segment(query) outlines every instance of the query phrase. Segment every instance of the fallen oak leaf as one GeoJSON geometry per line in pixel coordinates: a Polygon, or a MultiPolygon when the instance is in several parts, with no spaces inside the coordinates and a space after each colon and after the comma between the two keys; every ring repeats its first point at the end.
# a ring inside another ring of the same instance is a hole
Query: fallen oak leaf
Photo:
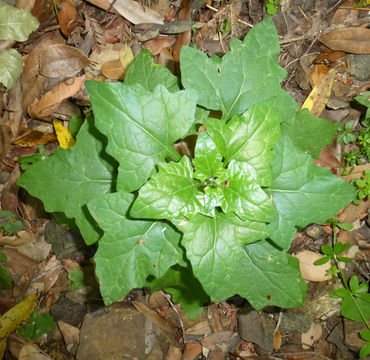
{"type": "Polygon", "coordinates": [[[362,27],[347,27],[349,28],[337,29],[329,32],[321,36],[318,40],[326,46],[334,50],[339,50],[351,53],[358,54],[370,54],[370,29],[362,27]]]}
{"type": "Polygon", "coordinates": [[[329,99],[335,75],[336,69],[331,69],[320,81],[313,89],[303,104],[301,110],[306,108],[310,111],[312,115],[316,116],[320,116],[326,105],[329,99]]]}
{"type": "Polygon", "coordinates": [[[60,9],[58,15],[58,20],[60,27],[61,32],[67,37],[69,37],[76,26],[77,25],[76,20],[78,15],[77,12],[75,5],[73,4],[71,0],[64,0],[60,6],[60,9]]]}
{"type": "Polygon", "coordinates": [[[65,76],[71,76],[76,74],[82,70],[83,68],[91,63],[91,60],[80,50],[76,48],[63,44],[56,44],[43,48],[39,59],[40,67],[40,74],[44,76],[53,78],[57,78],[65,76]]]}
{"type": "Polygon", "coordinates": [[[43,96],[41,98],[37,103],[30,104],[28,107],[28,112],[31,117],[36,118],[45,118],[53,113],[59,106],[62,101],[78,93],[83,85],[84,77],[78,77],[76,78],[67,80],[58,84],[43,96]]]}

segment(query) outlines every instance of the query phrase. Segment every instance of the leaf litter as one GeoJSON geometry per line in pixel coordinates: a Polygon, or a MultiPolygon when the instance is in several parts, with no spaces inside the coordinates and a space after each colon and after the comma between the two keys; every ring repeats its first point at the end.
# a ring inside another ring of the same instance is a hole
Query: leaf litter
{"type": "MultiPolygon", "coordinates": [[[[1,289],[0,307],[2,314],[29,293],[38,290],[42,299],[38,306],[44,312],[51,312],[59,325],[53,332],[63,334],[64,343],[53,333],[48,334],[47,347],[63,358],[87,358],[86,345],[78,342],[78,332],[88,333],[87,322],[74,323],[58,314],[57,307],[65,298],[77,308],[79,303],[97,302],[103,307],[97,284],[74,291],[69,290],[72,282],[67,277],[68,267],[60,265],[59,260],[68,260],[84,269],[95,249],[75,250],[73,259],[55,258],[46,243],[45,224],[53,220],[35,200],[17,191],[15,183],[19,175],[15,168],[20,157],[34,153],[36,165],[41,144],[45,144],[44,153],[54,153],[56,144],[50,124],[57,117],[67,129],[71,115],[81,115],[81,107],[89,104],[81,81],[91,79],[111,81],[124,78],[128,66],[127,81],[144,82],[149,89],[156,76],[166,76],[167,88],[176,91],[179,84],[167,74],[151,73],[138,79],[130,78],[129,56],[122,54],[122,48],[109,60],[102,61],[100,67],[94,67],[92,50],[104,56],[107,42],[129,47],[135,58],[142,47],[147,48],[163,65],[164,56],[169,68],[178,73],[180,67],[170,66],[179,62],[179,48],[192,42],[209,56],[222,56],[229,48],[231,36],[243,39],[245,34],[265,16],[264,6],[238,1],[230,3],[185,1],[169,6],[160,0],[143,2],[95,0],[90,2],[65,0],[58,2],[59,11],[58,20],[52,12],[48,24],[38,11],[44,2],[37,0],[31,12],[40,19],[40,28],[24,44],[12,45],[23,57],[24,64],[22,80],[23,92],[12,90],[21,70],[9,67],[9,76],[0,80],[10,91],[2,95],[1,144],[1,172],[2,210],[11,210],[22,222],[24,230],[14,234],[1,233],[0,243],[9,260],[0,266],[11,274],[11,290],[1,289]],[[179,20],[193,21],[190,28],[174,27],[176,38],[154,31],[152,43],[140,41],[138,29],[149,29],[148,25],[135,28],[137,33],[129,31],[135,24],[170,24],[179,20]],[[35,129],[41,133],[40,140],[18,141],[21,135],[35,129]],[[227,21],[232,27],[228,30],[223,26],[227,21]],[[115,61],[116,68],[105,65],[115,61]],[[79,84],[73,90],[67,85],[79,84]],[[23,116],[15,118],[16,111],[23,116]],[[9,237],[17,238],[11,244],[9,237]]],[[[142,316],[135,324],[145,330],[148,322],[166,328],[167,357],[189,359],[201,354],[211,357],[247,358],[264,350],[275,349],[274,356],[291,359],[320,357],[335,358],[340,351],[355,359],[363,343],[354,342],[345,326],[344,342],[331,335],[339,331],[338,324],[341,320],[338,305],[329,298],[330,287],[321,269],[310,266],[310,275],[304,276],[309,282],[308,298],[323,299],[318,303],[327,313],[315,312],[315,303],[306,301],[312,308],[306,311],[306,304],[299,315],[311,314],[311,321],[299,344],[284,336],[298,331],[298,319],[289,330],[279,328],[281,317],[291,315],[295,311],[266,308],[258,317],[264,330],[260,339],[249,336],[255,329],[247,329],[238,314],[249,311],[244,299],[237,298],[208,305],[196,321],[190,321],[175,302],[179,297],[174,292],[171,299],[161,292],[152,292],[150,300],[157,294],[159,301],[145,301],[144,290],[131,291],[122,303],[140,304],[142,316]],[[327,333],[317,338],[311,337],[312,329],[325,318],[327,333]],[[272,324],[263,320],[263,313],[274,319],[272,324]],[[267,345],[267,334],[272,334],[267,345]]],[[[360,25],[369,23],[366,13],[355,9],[356,1],[348,1],[339,6],[333,0],[324,6],[303,3],[299,6],[281,0],[281,7],[274,17],[283,50],[279,56],[280,63],[289,73],[282,87],[292,94],[301,106],[307,98],[312,86],[300,88],[296,80],[299,60],[311,54],[319,55],[325,50],[318,40],[337,53],[337,58],[315,58],[312,67],[322,62],[328,69],[300,73],[306,84],[319,82],[323,89],[317,97],[311,96],[312,104],[320,109],[312,115],[323,116],[331,110],[331,121],[354,122],[356,139],[365,125],[359,121],[363,113],[352,111],[352,99],[370,86],[370,74],[351,74],[359,59],[348,54],[367,54],[367,28],[360,25]],[[335,67],[333,86],[322,85],[319,77],[335,67]],[[351,109],[346,118],[335,116],[343,109],[351,109]],[[335,100],[342,101],[340,108],[331,107],[335,100]]],[[[339,216],[339,221],[357,224],[352,237],[345,237],[346,230],[340,230],[340,238],[349,239],[352,247],[359,247],[352,267],[346,268],[349,274],[358,273],[361,279],[368,279],[365,258],[369,256],[368,200],[363,199],[359,206],[349,205],[339,216]]],[[[361,175],[368,167],[367,163],[343,165],[347,159],[341,154],[360,151],[359,140],[349,144],[333,144],[316,154],[308,139],[299,133],[291,134],[287,126],[286,131],[296,144],[316,158],[321,166],[327,167],[340,176],[340,168],[344,168],[344,178],[349,180],[352,174],[361,175]]],[[[303,231],[297,233],[292,246],[306,264],[312,262],[303,256],[307,251],[318,256],[321,245],[330,244],[331,232],[314,239],[303,231]],[[299,242],[299,234],[306,240],[299,242]]],[[[44,175],[44,182],[64,181],[70,195],[68,215],[76,218],[78,224],[83,218],[75,206],[83,200],[73,194],[73,186],[60,176],[64,170],[58,169],[54,180],[44,175]]],[[[101,162],[92,151],[94,146],[75,150],[82,175],[85,163],[90,161],[101,162]]],[[[8,339],[8,354],[21,358],[30,350],[12,335],[8,339]]],[[[100,324],[90,324],[92,330],[106,331],[109,338],[116,338],[120,328],[109,331],[102,316],[100,324]]],[[[159,349],[154,340],[148,347],[158,359],[166,357],[166,352],[159,349]]],[[[216,111],[220,108],[213,95],[201,102],[216,111]]],[[[325,204],[317,204],[317,215],[306,221],[325,223],[319,214],[325,204]]],[[[185,225],[197,231],[208,223],[203,220],[198,224],[196,219],[185,225]]],[[[89,209],[93,212],[105,209],[100,200],[96,199],[89,209]]],[[[315,130],[331,139],[335,132],[329,127],[315,130]]],[[[90,347],[95,341],[104,353],[104,343],[99,343],[91,331],[89,339],[90,347]]],[[[34,345],[32,351],[47,358],[47,354],[34,345]]],[[[63,211],[59,204],[53,204],[47,211],[63,211]]],[[[197,288],[184,280],[183,286],[191,292],[197,288]]],[[[155,262],[151,269],[156,276],[161,270],[155,262]]],[[[86,136],[89,127],[85,124],[79,136],[86,136]]],[[[233,114],[233,108],[223,101],[227,113],[233,114]]],[[[277,289],[267,297],[274,298],[282,289],[277,289]]],[[[133,312],[120,314],[126,318],[133,318],[133,312]]],[[[123,183],[133,189],[132,178],[123,183]]],[[[261,249],[261,253],[273,253],[272,249],[261,249]]],[[[89,234],[97,234],[90,223],[89,234]]],[[[233,284],[225,282],[223,292],[233,284]]],[[[272,193],[274,201],[279,201],[278,194],[272,193]]],[[[251,278],[251,283],[265,280],[251,278]]],[[[207,59],[200,56],[198,65],[207,59]]],[[[285,240],[280,233],[275,239],[285,240]]],[[[174,271],[170,276],[182,276],[174,271]]],[[[56,156],[64,157],[58,149],[56,156]]],[[[93,196],[87,189],[85,196],[93,196]]],[[[186,134],[177,134],[176,140],[186,134]]],[[[121,259],[112,269],[120,266],[121,259]]],[[[206,130],[213,129],[210,122],[206,130]]],[[[241,267],[247,264],[240,259],[241,267]]],[[[289,213],[284,220],[289,223],[289,213]]],[[[78,313],[83,319],[84,311],[78,313]]]]}

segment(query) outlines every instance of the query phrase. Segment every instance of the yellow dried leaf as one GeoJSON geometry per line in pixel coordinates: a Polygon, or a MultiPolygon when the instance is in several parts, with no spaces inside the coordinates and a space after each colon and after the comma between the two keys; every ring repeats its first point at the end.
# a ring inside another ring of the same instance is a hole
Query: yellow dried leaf
{"type": "Polygon", "coordinates": [[[37,304],[37,294],[31,294],[33,295],[26,296],[23,300],[8,311],[4,315],[0,317],[0,342],[7,338],[10,334],[18,328],[21,322],[29,318],[35,308],[37,304]]]}
{"type": "Polygon", "coordinates": [[[61,148],[66,149],[73,147],[76,144],[75,140],[69,131],[62,124],[62,123],[56,120],[52,120],[59,144],[61,148]]]}
{"type": "Polygon", "coordinates": [[[302,106],[302,109],[306,108],[310,111],[312,115],[317,116],[321,114],[325,107],[329,99],[335,75],[335,69],[331,69],[312,90],[310,94],[307,98],[302,106]]]}
{"type": "Polygon", "coordinates": [[[129,47],[126,43],[123,48],[120,51],[120,61],[123,68],[126,71],[129,66],[130,66],[134,59],[134,56],[130,46],[129,47]]]}

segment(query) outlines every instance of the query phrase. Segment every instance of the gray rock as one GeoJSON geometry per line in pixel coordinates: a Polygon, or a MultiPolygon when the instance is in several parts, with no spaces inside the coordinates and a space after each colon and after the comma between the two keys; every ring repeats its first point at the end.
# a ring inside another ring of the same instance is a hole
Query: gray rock
{"type": "Polygon", "coordinates": [[[364,81],[370,79],[370,55],[348,54],[349,66],[350,74],[355,78],[361,81],[364,81]]]}
{"type": "Polygon", "coordinates": [[[313,225],[309,225],[305,230],[307,235],[314,239],[315,240],[320,240],[326,237],[326,234],[321,225],[317,224],[311,224],[313,225]]]}
{"type": "Polygon", "coordinates": [[[170,338],[162,332],[158,326],[147,319],[140,313],[136,310],[118,304],[107,309],[103,312],[89,313],[86,315],[81,328],[80,337],[80,344],[77,353],[76,360],[98,360],[102,359],[111,360],[126,359],[149,360],[162,360],[167,352],[170,344],[170,338]]]}
{"type": "Polygon", "coordinates": [[[82,321],[86,313],[86,306],[82,304],[74,302],[64,297],[61,297],[58,302],[51,306],[51,314],[56,322],[63,321],[70,324],[74,326],[78,326],[82,321]]]}
{"type": "Polygon", "coordinates": [[[63,259],[70,258],[80,253],[82,249],[86,246],[84,241],[82,237],[78,231],[73,230],[69,230],[59,225],[53,221],[50,221],[45,228],[45,241],[51,245],[54,253],[58,259],[63,259]]]}
{"type": "Polygon", "coordinates": [[[258,345],[265,350],[271,352],[273,349],[273,340],[275,324],[273,320],[266,314],[262,313],[260,314],[254,310],[244,310],[238,314],[238,322],[240,335],[243,340],[249,341],[258,345]]]}
{"type": "Polygon", "coordinates": [[[312,319],[308,316],[291,312],[284,312],[286,313],[282,313],[280,328],[283,333],[291,334],[300,333],[304,333],[308,332],[312,324],[312,319]]]}

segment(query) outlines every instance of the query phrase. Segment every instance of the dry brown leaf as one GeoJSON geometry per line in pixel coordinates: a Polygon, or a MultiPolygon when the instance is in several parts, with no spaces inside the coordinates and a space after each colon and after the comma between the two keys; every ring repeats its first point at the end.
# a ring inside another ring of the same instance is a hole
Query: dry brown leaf
{"type": "Polygon", "coordinates": [[[132,301],[132,303],[137,310],[148,319],[159,326],[160,327],[165,330],[172,333],[174,329],[167,321],[154,311],[142,303],[137,301],[132,301]]]}
{"type": "Polygon", "coordinates": [[[0,124],[0,162],[6,157],[10,148],[10,142],[11,144],[10,138],[9,131],[8,127],[2,124],[0,124]]]}
{"type": "MultiPolygon", "coordinates": [[[[179,64],[180,49],[181,51],[182,46],[187,46],[190,44],[191,38],[191,31],[185,31],[185,32],[177,34],[176,39],[175,45],[173,51],[173,56],[175,63],[179,64]]],[[[191,0],[181,0],[181,4],[179,13],[178,14],[178,20],[190,20],[191,18],[191,0]]]]}
{"type": "Polygon", "coordinates": [[[58,20],[60,27],[60,29],[65,36],[69,37],[76,26],[77,25],[76,21],[78,14],[75,6],[72,2],[71,0],[64,0],[60,6],[60,9],[58,13],[58,20]]]}
{"type": "MultiPolygon", "coordinates": [[[[161,16],[156,12],[150,8],[142,5],[138,2],[131,0],[116,0],[113,5],[113,8],[122,16],[128,20],[135,25],[141,23],[152,23],[163,24],[163,20],[161,16]]],[[[109,8],[113,0],[87,0],[91,3],[105,10],[109,8]]]]}
{"type": "Polygon", "coordinates": [[[79,344],[80,338],[79,339],[80,333],[80,329],[74,326],[62,321],[58,321],[58,326],[63,336],[64,341],[67,347],[68,347],[69,344],[79,344]]]}
{"type": "Polygon", "coordinates": [[[322,328],[320,324],[312,323],[311,327],[308,332],[302,334],[301,336],[302,348],[304,349],[308,349],[313,345],[315,341],[319,340],[322,334],[322,328]]]}
{"type": "Polygon", "coordinates": [[[278,351],[280,349],[282,342],[282,338],[280,330],[279,330],[274,333],[273,343],[273,347],[275,351],[278,351]]]}
{"type": "Polygon", "coordinates": [[[358,54],[370,54],[370,29],[363,27],[350,27],[342,29],[337,29],[325,34],[319,38],[319,41],[323,43],[326,46],[334,50],[339,50],[351,53],[358,54]]]}
{"type": "Polygon", "coordinates": [[[54,9],[53,0],[36,0],[35,4],[32,10],[32,15],[36,17],[39,21],[40,23],[44,23],[44,22],[49,20],[51,17],[55,16],[54,11],[54,9]]]}
{"type": "Polygon", "coordinates": [[[46,134],[40,131],[26,128],[24,128],[20,131],[22,131],[22,135],[17,137],[12,143],[16,145],[20,145],[28,147],[32,147],[38,145],[56,141],[57,140],[54,134],[46,134]]]}
{"type": "Polygon", "coordinates": [[[86,66],[90,63],[89,58],[80,50],[76,48],[62,44],[55,44],[47,47],[42,50],[40,58],[40,74],[47,77],[56,78],[75,75],[79,72],[86,66]]]}
{"type": "Polygon", "coordinates": [[[28,110],[29,115],[34,118],[44,118],[52,114],[58,107],[61,102],[66,99],[78,93],[83,85],[84,77],[78,77],[73,79],[69,79],[61,83],[60,83],[51,90],[44,95],[36,104],[29,105],[28,110]]]}
{"type": "Polygon", "coordinates": [[[207,336],[211,334],[212,332],[212,331],[207,320],[203,320],[185,331],[186,334],[189,335],[202,335],[207,336]]]}
{"type": "Polygon", "coordinates": [[[338,168],[343,166],[343,165],[328,148],[324,147],[321,151],[320,155],[318,160],[314,159],[313,158],[313,162],[317,165],[322,167],[326,167],[330,169],[333,169],[338,168]]]}
{"type": "MultiPolygon", "coordinates": [[[[335,11],[335,13],[331,21],[331,25],[338,24],[349,23],[358,19],[360,13],[361,12],[356,9],[352,10],[349,9],[339,8],[335,11]]],[[[360,1],[356,0],[346,0],[342,5],[342,7],[350,8],[354,8],[354,6],[360,1]]]]}
{"type": "Polygon", "coordinates": [[[165,37],[160,37],[147,41],[143,44],[143,48],[147,49],[155,56],[160,54],[162,50],[162,49],[170,47],[174,44],[175,40],[176,39],[172,36],[169,36],[165,37]]]}
{"type": "Polygon", "coordinates": [[[367,215],[367,211],[370,206],[370,198],[366,199],[368,200],[361,200],[360,204],[358,206],[353,204],[352,203],[347,206],[339,216],[338,218],[339,222],[343,223],[344,222],[348,223],[352,223],[357,220],[365,218],[367,215]]]}
{"type": "Polygon", "coordinates": [[[313,70],[310,74],[310,83],[312,87],[317,86],[323,78],[330,70],[326,65],[322,64],[316,64],[313,70]]]}
{"type": "Polygon", "coordinates": [[[175,72],[175,64],[174,59],[172,55],[169,50],[170,49],[164,48],[163,48],[159,56],[158,60],[158,64],[168,68],[174,75],[175,72]]]}
{"type": "Polygon", "coordinates": [[[335,75],[335,69],[331,69],[312,90],[302,106],[302,109],[306,108],[310,111],[312,115],[316,116],[320,116],[326,105],[329,99],[335,75]]]}
{"type": "Polygon", "coordinates": [[[124,72],[126,72],[128,68],[134,60],[135,59],[131,48],[129,45],[125,44],[123,48],[120,50],[119,57],[121,64],[124,70],[124,72]]]}
{"type": "Polygon", "coordinates": [[[0,244],[6,244],[15,247],[23,245],[30,242],[34,242],[35,240],[35,235],[31,232],[23,230],[16,232],[16,235],[12,235],[2,236],[0,234],[0,244]]]}
{"type": "Polygon", "coordinates": [[[323,256],[314,252],[307,250],[292,255],[300,260],[300,269],[303,279],[311,281],[317,281],[317,282],[329,280],[331,276],[327,276],[326,274],[330,267],[330,262],[318,266],[313,264],[315,261],[322,258],[323,256]]]}
{"type": "Polygon", "coordinates": [[[52,360],[52,358],[40,349],[37,345],[31,344],[27,345],[25,345],[20,349],[18,360],[52,360]]]}
{"type": "Polygon", "coordinates": [[[103,64],[101,68],[101,73],[106,77],[110,79],[121,80],[123,79],[126,71],[125,70],[122,66],[120,60],[112,60],[114,61],[109,61],[103,64]]]}
{"type": "Polygon", "coordinates": [[[366,170],[370,170],[370,165],[368,162],[367,164],[361,165],[356,165],[355,164],[354,169],[349,175],[343,176],[343,179],[348,182],[355,178],[364,178],[364,173],[366,170]]]}
{"type": "Polygon", "coordinates": [[[44,85],[47,79],[47,78],[39,74],[39,61],[42,51],[50,46],[63,41],[62,35],[58,32],[51,32],[42,37],[38,45],[37,45],[31,50],[30,54],[24,57],[24,66],[22,76],[23,98],[23,112],[27,109],[28,105],[32,103],[35,98],[39,98],[42,93],[44,89],[44,85]]]}

